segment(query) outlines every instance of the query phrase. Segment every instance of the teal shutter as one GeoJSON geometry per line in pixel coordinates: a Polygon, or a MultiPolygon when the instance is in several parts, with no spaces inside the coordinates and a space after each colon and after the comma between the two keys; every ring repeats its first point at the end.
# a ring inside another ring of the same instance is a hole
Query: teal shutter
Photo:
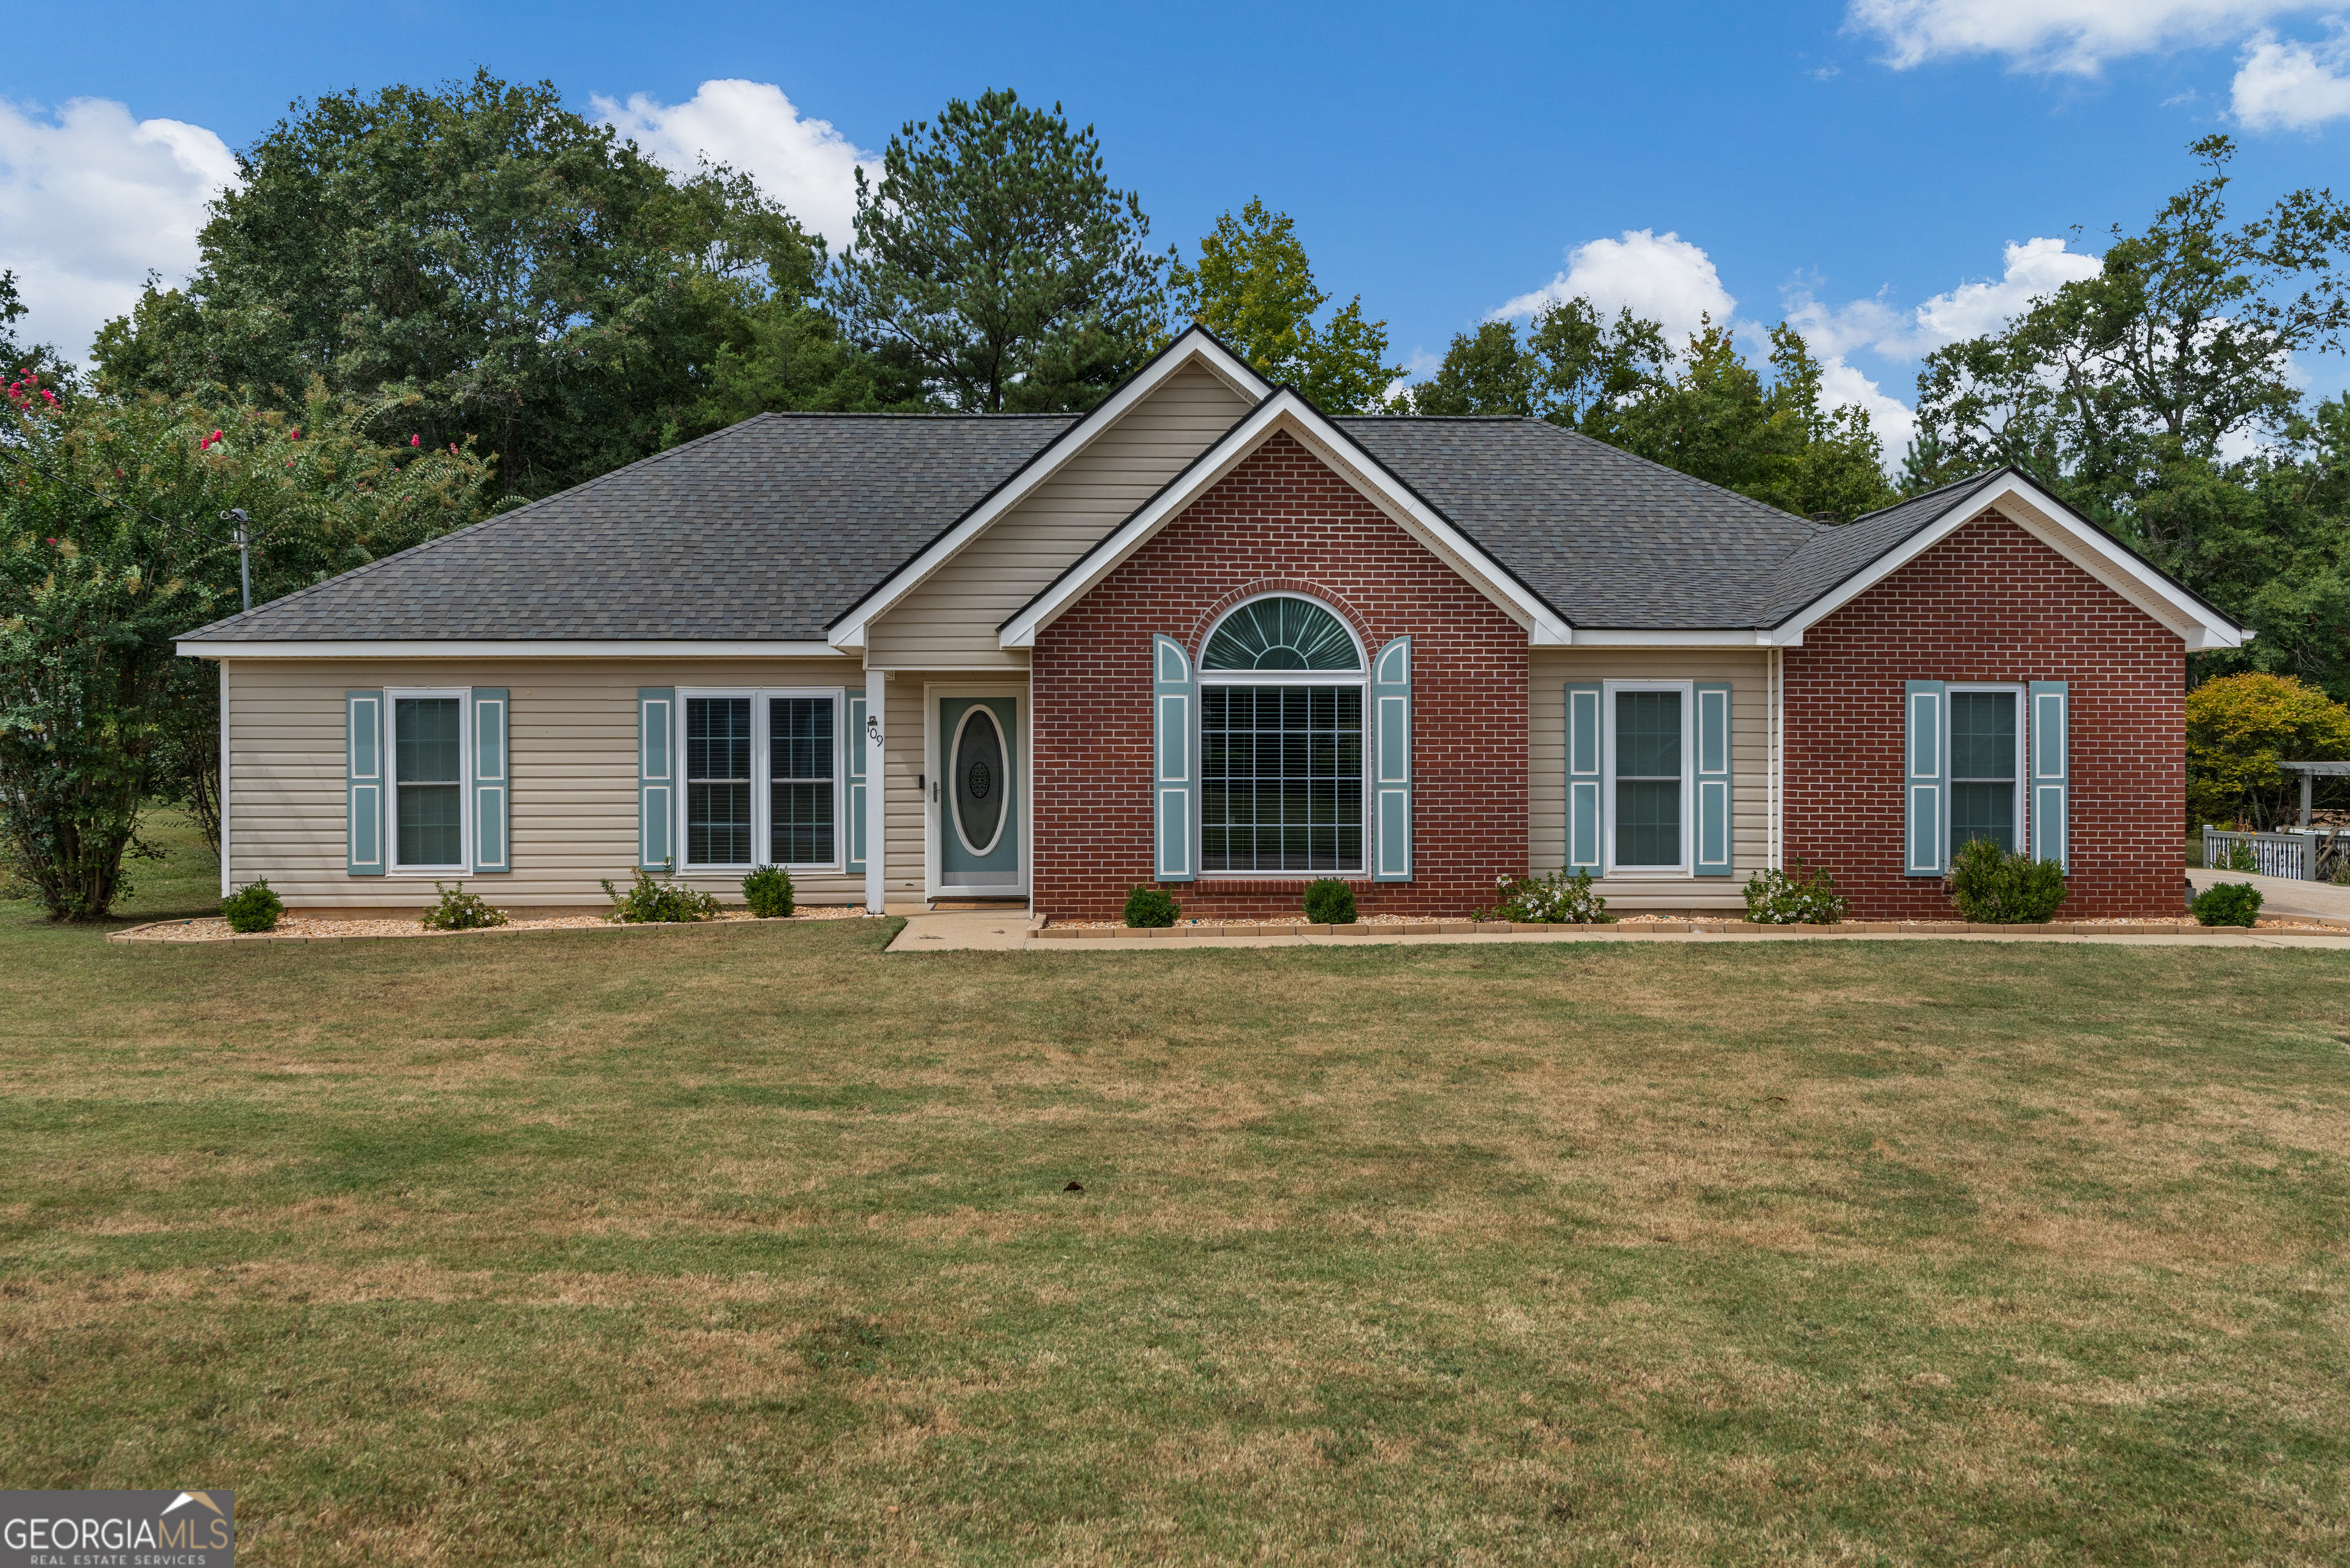
{"type": "Polygon", "coordinates": [[[2029,683],[2032,806],[2030,823],[2032,850],[2036,858],[2056,860],[2069,871],[2069,690],[2066,681],[2035,681],[2029,683]]]}
{"type": "Polygon", "coordinates": [[[380,690],[346,691],[347,741],[347,872],[352,876],[383,876],[386,871],[383,843],[384,777],[382,762],[383,696],[380,690]]]}
{"type": "Polygon", "coordinates": [[[861,876],[866,868],[868,832],[868,740],[865,732],[868,699],[860,693],[847,699],[847,726],[844,753],[847,799],[846,872],[861,876]]]}
{"type": "Polygon", "coordinates": [[[1162,882],[1190,881],[1195,878],[1193,853],[1198,778],[1194,765],[1194,685],[1190,659],[1180,643],[1168,635],[1157,634],[1152,642],[1154,715],[1154,879],[1162,882]]]}
{"type": "Polygon", "coordinates": [[[510,808],[508,690],[475,688],[472,692],[473,727],[472,795],[474,817],[474,874],[502,874],[512,870],[509,843],[510,808]]]}
{"type": "Polygon", "coordinates": [[[1945,689],[1941,681],[1912,680],[1906,683],[1904,761],[1905,825],[1905,875],[1939,877],[1944,870],[1945,689]]]}
{"type": "Polygon", "coordinates": [[[676,699],[673,689],[639,689],[638,695],[639,716],[639,864],[647,869],[663,869],[675,860],[676,699]]]}
{"type": "Polygon", "coordinates": [[[1696,833],[1694,875],[1701,877],[1727,877],[1732,875],[1732,780],[1731,757],[1732,688],[1728,682],[1695,682],[1692,687],[1695,704],[1696,793],[1696,833]]]}
{"type": "Polygon", "coordinates": [[[1373,660],[1375,830],[1373,880],[1384,882],[1409,881],[1413,874],[1412,838],[1413,784],[1412,753],[1411,639],[1408,635],[1384,644],[1373,660]]]}
{"type": "Polygon", "coordinates": [[[1565,868],[1570,873],[1586,871],[1597,876],[1602,870],[1603,826],[1602,733],[1603,687],[1597,683],[1575,683],[1565,686],[1567,823],[1565,868]]]}

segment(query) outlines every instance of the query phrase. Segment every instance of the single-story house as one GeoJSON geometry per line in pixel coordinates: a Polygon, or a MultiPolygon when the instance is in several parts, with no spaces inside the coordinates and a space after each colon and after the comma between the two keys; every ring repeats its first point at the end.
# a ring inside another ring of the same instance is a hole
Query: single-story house
{"type": "Polygon", "coordinates": [[[1345,878],[1368,913],[1468,914],[1508,875],[1587,868],[1617,910],[1736,909],[1748,874],[1801,857],[1830,868],[1864,918],[1937,916],[1952,846],[1983,836],[2064,863],[2075,917],[2176,912],[2181,884],[2184,657],[2251,634],[2014,471],[1989,472],[1841,526],[1794,516],[1534,419],[1328,417],[1193,327],[1085,416],[764,415],[186,635],[179,651],[220,664],[225,888],[265,877],[296,909],[417,907],[460,877],[506,907],[600,904],[599,881],[643,866],[723,893],[758,864],[788,866],[804,898],[901,909],[941,899],[1015,898],[1059,919],[1114,917],[1131,886],[1161,884],[1202,919],[1294,912],[1308,879],[1345,878]]]}

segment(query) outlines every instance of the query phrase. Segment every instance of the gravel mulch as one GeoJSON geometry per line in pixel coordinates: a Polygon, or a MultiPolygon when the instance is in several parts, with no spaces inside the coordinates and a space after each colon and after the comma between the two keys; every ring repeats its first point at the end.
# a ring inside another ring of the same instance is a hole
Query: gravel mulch
{"type": "MultiPolygon", "coordinates": [[[[481,931],[442,931],[427,929],[413,919],[341,919],[290,913],[281,917],[275,929],[260,935],[298,939],[400,938],[478,935],[481,931]]],[[[237,936],[219,916],[159,923],[117,934],[119,940],[181,942],[225,940],[237,936]]],[[[609,928],[614,924],[601,914],[568,912],[546,915],[514,914],[506,925],[484,929],[497,931],[609,928]]],[[[863,909],[853,906],[803,906],[782,922],[868,918],[863,909]]],[[[747,910],[731,909],[715,916],[717,923],[756,919],[747,910]]]]}

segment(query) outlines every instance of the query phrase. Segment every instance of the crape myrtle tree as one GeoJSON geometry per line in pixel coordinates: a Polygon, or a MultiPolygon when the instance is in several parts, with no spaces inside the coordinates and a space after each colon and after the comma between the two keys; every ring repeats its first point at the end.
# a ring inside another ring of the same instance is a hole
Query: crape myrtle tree
{"type": "Polygon", "coordinates": [[[971,412],[1082,410],[1095,405],[1165,339],[1165,258],[1148,250],[1149,223],[1135,192],[1111,188],[1092,127],[1073,131],[1058,103],[1049,111],[1023,106],[1012,90],[951,101],[933,121],[908,122],[887,144],[879,185],[858,169],[854,242],[837,263],[829,296],[852,337],[888,365],[910,370],[935,408],[971,412]]]}
{"type": "Polygon", "coordinates": [[[1919,438],[1908,459],[1908,487],[1919,491],[1994,464],[2013,464],[2259,633],[2245,649],[2196,655],[2197,677],[2251,669],[2301,676],[2341,698],[2350,693],[2350,407],[2338,398],[2307,409],[2291,364],[2293,355],[2340,351],[2350,312],[2342,265],[2350,259],[2350,209],[2325,191],[2293,191],[2249,221],[2230,223],[2224,198],[2233,144],[2216,135],[2190,145],[2205,172],[2164,205],[2142,234],[2115,229],[2099,274],[2040,298],[2002,330],[1930,354],[1918,384],[1919,438]]]}
{"type": "Polygon", "coordinates": [[[494,457],[501,492],[525,499],[554,493],[761,407],[868,407],[879,398],[869,369],[812,306],[826,261],[822,245],[743,176],[717,167],[673,175],[604,127],[564,108],[553,84],[516,85],[485,73],[432,90],[400,86],[304,103],[239,156],[240,184],[216,198],[200,238],[201,265],[183,289],[150,286],[130,313],[102,328],[95,348],[101,382],[116,390],[242,396],[292,412],[313,378],[363,408],[363,431],[387,442],[418,433],[430,450],[472,440],[494,457]]]}
{"type": "Polygon", "coordinates": [[[0,379],[48,389],[52,396],[70,395],[77,379],[75,369],[64,360],[51,346],[21,339],[16,324],[26,312],[14,272],[0,270],[0,379]]]}
{"type": "Polygon", "coordinates": [[[57,399],[16,381],[0,415],[0,821],[17,875],[34,887],[53,919],[100,919],[120,896],[142,806],[158,797],[185,805],[218,846],[218,705],[214,668],[173,654],[175,637],[239,607],[238,557],[223,512],[242,507],[250,518],[256,603],[427,539],[482,515],[494,488],[488,465],[470,449],[427,443],[421,431],[396,447],[369,438],[369,411],[334,400],[317,378],[298,410],[163,397],[57,399]]]}
{"type": "Polygon", "coordinates": [[[1175,259],[1168,281],[1178,320],[1194,320],[1214,332],[1270,381],[1294,386],[1325,413],[1346,414],[1381,411],[1388,389],[1404,374],[1403,367],[1388,364],[1386,322],[1365,320],[1358,296],[1317,321],[1331,295],[1317,286],[1305,252],[1288,214],[1270,212],[1254,197],[1237,216],[1227,211],[1201,243],[1196,266],[1175,259]]]}

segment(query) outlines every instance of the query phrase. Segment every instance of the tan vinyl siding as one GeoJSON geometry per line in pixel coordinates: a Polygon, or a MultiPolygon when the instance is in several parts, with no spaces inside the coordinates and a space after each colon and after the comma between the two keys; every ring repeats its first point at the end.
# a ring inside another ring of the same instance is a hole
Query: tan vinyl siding
{"type": "MultiPolygon", "coordinates": [[[[889,847],[884,901],[893,905],[928,898],[928,829],[931,819],[927,781],[933,768],[929,748],[934,740],[924,721],[934,712],[938,687],[1014,685],[1021,694],[1017,743],[1024,775],[1029,761],[1026,671],[1015,671],[1008,680],[997,672],[961,670],[920,671],[898,670],[887,683],[884,759],[886,833],[889,847]]],[[[1023,832],[1032,832],[1028,790],[1020,793],[1023,832]]]]}
{"type": "MultiPolygon", "coordinates": [[[[843,687],[852,695],[864,679],[855,660],[482,659],[229,660],[226,664],[230,718],[229,878],[239,886],[264,876],[294,908],[414,907],[434,898],[430,876],[350,877],[347,872],[344,694],[347,690],[400,687],[504,687],[510,691],[512,872],[473,879],[473,886],[496,904],[512,907],[601,905],[600,877],[625,882],[637,854],[637,692],[639,687],[843,687]]],[[[810,872],[794,876],[800,895],[813,902],[861,901],[862,877],[810,872]]],[[[739,901],[740,872],[710,872],[683,879],[739,901]]]]}
{"type": "Polygon", "coordinates": [[[1621,680],[1729,681],[1732,684],[1731,731],[1733,874],[1727,877],[1691,877],[1666,880],[1607,877],[1594,883],[1617,910],[1722,905],[1741,907],[1746,876],[1764,867],[1767,851],[1768,773],[1768,650],[1733,649],[1529,649],[1530,854],[1537,875],[1559,869],[1565,857],[1565,688],[1569,683],[1621,680]]]}
{"type": "Polygon", "coordinates": [[[1249,405],[1208,369],[1196,363],[1182,369],[1096,438],[1038,490],[976,538],[873,626],[868,636],[872,663],[890,669],[1025,669],[1026,653],[1000,648],[998,627],[1243,417],[1249,405]]]}

